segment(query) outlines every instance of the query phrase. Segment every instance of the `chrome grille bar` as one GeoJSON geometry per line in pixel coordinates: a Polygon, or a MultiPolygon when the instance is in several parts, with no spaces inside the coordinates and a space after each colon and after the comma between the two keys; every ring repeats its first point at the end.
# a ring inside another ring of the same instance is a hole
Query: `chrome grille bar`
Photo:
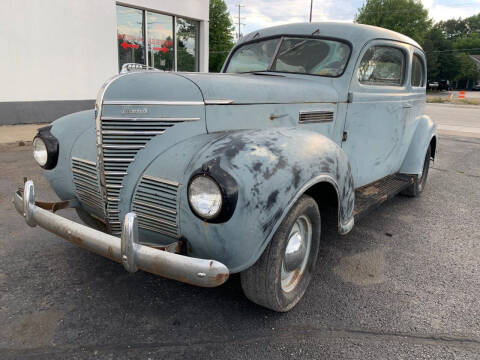
{"type": "Polygon", "coordinates": [[[135,193],[132,205],[132,210],[137,214],[139,227],[165,235],[177,238],[179,237],[177,200],[179,183],[146,175],[144,175],[141,180],[135,193]]]}
{"type": "Polygon", "coordinates": [[[81,203],[91,208],[105,218],[105,211],[100,190],[98,174],[96,163],[83,159],[72,157],[72,169],[74,186],[78,198],[81,203]]]}
{"type": "MultiPolygon", "coordinates": [[[[121,224],[118,207],[120,194],[123,180],[127,173],[128,166],[133,162],[138,151],[142,150],[153,137],[164,134],[166,130],[179,123],[193,121],[199,121],[201,117],[144,117],[132,116],[128,117],[102,116],[100,108],[97,114],[97,137],[99,156],[99,162],[102,172],[103,198],[105,202],[105,211],[107,218],[108,229],[113,234],[118,236],[121,232],[121,224]]],[[[161,233],[176,237],[178,232],[176,229],[176,188],[178,184],[164,180],[165,186],[176,186],[174,191],[166,189],[161,197],[166,205],[157,209],[142,204],[138,205],[145,208],[139,209],[146,215],[153,211],[162,212],[157,217],[163,221],[171,222],[161,225],[152,223],[155,220],[144,218],[143,223],[149,222],[149,228],[155,228],[161,233]],[[164,214],[174,217],[173,221],[164,214]]],[[[103,101],[103,99],[97,99],[97,104],[108,105],[203,105],[203,102],[145,102],[103,101]]],[[[153,205],[150,195],[139,192],[139,200],[153,205]]],[[[156,179],[153,179],[155,185],[156,179]]]]}

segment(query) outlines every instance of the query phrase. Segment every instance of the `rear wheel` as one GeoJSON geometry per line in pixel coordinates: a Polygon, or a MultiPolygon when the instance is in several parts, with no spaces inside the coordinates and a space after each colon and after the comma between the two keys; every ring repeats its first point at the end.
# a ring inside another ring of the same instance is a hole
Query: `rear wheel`
{"type": "Polygon", "coordinates": [[[260,305],[275,311],[284,312],[289,310],[297,304],[304,294],[312,277],[318,256],[321,227],[321,221],[319,209],[314,199],[304,194],[292,208],[287,215],[258,261],[250,268],[241,273],[241,282],[244,293],[252,301],[260,305]]]}
{"type": "Polygon", "coordinates": [[[429,146],[424,160],[424,163],[421,177],[417,177],[414,182],[406,190],[402,191],[402,195],[413,197],[418,197],[423,191],[426,185],[430,165],[431,153],[431,146],[429,146]]]}

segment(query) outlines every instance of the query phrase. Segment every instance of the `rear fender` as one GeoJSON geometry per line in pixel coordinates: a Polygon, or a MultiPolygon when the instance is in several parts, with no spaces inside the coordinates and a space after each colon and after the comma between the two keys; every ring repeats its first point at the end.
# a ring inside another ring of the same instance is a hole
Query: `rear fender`
{"type": "MultiPolygon", "coordinates": [[[[437,139],[436,132],[436,125],[429,116],[423,115],[418,119],[416,128],[407,152],[399,172],[406,174],[416,174],[421,177],[426,151],[433,138],[437,139]]],[[[436,154],[432,153],[432,157],[436,154]]]]}

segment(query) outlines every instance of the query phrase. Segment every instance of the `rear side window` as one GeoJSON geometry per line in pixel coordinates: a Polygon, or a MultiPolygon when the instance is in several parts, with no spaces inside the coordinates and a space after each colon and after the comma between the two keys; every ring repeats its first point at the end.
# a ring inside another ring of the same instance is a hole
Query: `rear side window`
{"type": "Polygon", "coordinates": [[[412,67],[411,84],[414,87],[422,87],[424,84],[424,67],[423,60],[416,54],[414,54],[412,63],[412,67]]]}
{"type": "Polygon", "coordinates": [[[367,85],[394,86],[402,86],[404,78],[405,68],[405,56],[403,51],[395,47],[383,46],[374,46],[367,50],[362,59],[358,71],[358,79],[360,83],[367,85]]]}

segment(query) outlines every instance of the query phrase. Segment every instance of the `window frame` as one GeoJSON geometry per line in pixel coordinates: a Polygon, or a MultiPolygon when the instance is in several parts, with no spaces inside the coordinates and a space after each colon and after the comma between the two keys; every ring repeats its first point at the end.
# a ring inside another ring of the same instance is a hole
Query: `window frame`
{"type": "MultiPolygon", "coordinates": [[[[115,2],[115,6],[120,6],[140,10],[142,11],[142,16],[143,22],[142,29],[144,36],[144,52],[145,64],[142,65],[150,66],[149,62],[147,42],[148,40],[148,34],[147,23],[148,19],[147,12],[173,17],[172,25],[173,43],[173,69],[169,71],[177,72],[177,35],[176,31],[177,23],[177,18],[180,18],[196,22],[197,23],[196,30],[197,28],[196,37],[196,47],[195,51],[196,65],[195,73],[200,71],[200,32],[200,20],[195,19],[185,16],[181,16],[148,8],[143,7],[121,2],[115,2]]],[[[118,47],[117,50],[117,60],[118,66],[120,69],[120,60],[118,54],[118,47]]],[[[118,20],[116,17],[116,24],[118,30],[118,20]]]]}
{"type": "MultiPolygon", "coordinates": [[[[261,42],[278,38],[280,40],[274,53],[271,61],[267,70],[260,71],[261,72],[266,72],[288,74],[297,74],[309,76],[323,77],[330,78],[338,78],[344,75],[347,69],[350,64],[351,56],[352,58],[353,47],[350,41],[344,39],[332,37],[308,35],[288,34],[282,34],[280,35],[276,35],[265,37],[263,37],[244,42],[234,47],[229,55],[227,60],[221,72],[226,74],[231,59],[236,52],[245,45],[249,45],[255,43],[261,42]],[[349,55],[345,66],[341,74],[335,76],[312,74],[301,72],[295,72],[275,71],[271,70],[272,67],[282,43],[284,38],[293,38],[319,40],[327,40],[340,42],[347,45],[349,48],[349,55]]],[[[254,73],[259,71],[250,71],[248,72],[240,72],[236,74],[249,73],[254,73]]]]}
{"type": "Polygon", "coordinates": [[[360,86],[365,87],[371,88],[386,87],[390,88],[399,89],[405,88],[407,79],[408,78],[407,74],[408,64],[409,55],[405,48],[389,42],[387,43],[382,42],[378,43],[375,42],[360,53],[359,59],[354,75],[357,82],[360,86]],[[363,82],[359,79],[359,69],[365,55],[370,49],[375,47],[392,48],[401,52],[403,56],[403,63],[401,75],[401,80],[400,84],[389,84],[383,83],[375,84],[371,84],[363,82]]]}
{"type": "Polygon", "coordinates": [[[411,87],[416,89],[420,88],[424,88],[426,85],[426,63],[424,59],[425,58],[421,56],[421,54],[415,51],[413,51],[412,56],[412,61],[410,79],[410,85],[411,87]],[[413,65],[415,57],[416,57],[420,60],[422,71],[422,76],[421,83],[419,86],[415,86],[412,84],[413,78],[413,65]]]}

